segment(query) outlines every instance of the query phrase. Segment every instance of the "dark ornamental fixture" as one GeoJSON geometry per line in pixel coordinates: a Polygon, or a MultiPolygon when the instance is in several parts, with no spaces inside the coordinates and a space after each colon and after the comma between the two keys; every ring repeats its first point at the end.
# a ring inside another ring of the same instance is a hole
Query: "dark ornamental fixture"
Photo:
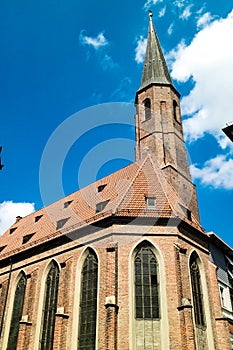
{"type": "MultiPolygon", "coordinates": [[[[1,156],[0,159],[0,169],[1,171],[4,165],[1,163],[1,156]]],[[[2,146],[0,146],[0,153],[1,155],[2,147],[2,146]]]]}
{"type": "Polygon", "coordinates": [[[231,141],[233,142],[233,122],[230,123],[232,124],[227,124],[227,126],[222,129],[222,130],[231,141]]]}

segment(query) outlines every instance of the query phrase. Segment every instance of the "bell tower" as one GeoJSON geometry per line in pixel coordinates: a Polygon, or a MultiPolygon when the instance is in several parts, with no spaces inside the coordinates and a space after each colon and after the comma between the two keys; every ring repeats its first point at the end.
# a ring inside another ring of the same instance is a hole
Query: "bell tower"
{"type": "Polygon", "coordinates": [[[152,19],[152,14],[150,11],[147,45],[141,84],[136,94],[135,105],[136,103],[136,114],[135,118],[136,130],[136,161],[143,159],[148,153],[154,158],[167,179],[177,191],[184,202],[188,210],[192,211],[195,216],[199,219],[195,185],[193,185],[188,165],[187,156],[184,140],[180,107],[180,95],[174,86],[156,33],[152,19]]]}

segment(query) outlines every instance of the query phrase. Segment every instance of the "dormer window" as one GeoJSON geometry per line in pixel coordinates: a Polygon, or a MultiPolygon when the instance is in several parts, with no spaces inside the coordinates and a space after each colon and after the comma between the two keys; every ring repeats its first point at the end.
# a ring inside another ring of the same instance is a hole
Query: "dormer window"
{"type": "Polygon", "coordinates": [[[100,202],[96,204],[96,213],[98,213],[104,210],[104,209],[108,203],[109,201],[108,200],[106,201],[100,202]]]}
{"type": "Polygon", "coordinates": [[[149,120],[150,118],[151,120],[151,102],[149,98],[146,98],[143,103],[144,105],[145,117],[145,121],[149,120]]]}
{"type": "Polygon", "coordinates": [[[103,190],[106,186],[106,184],[102,184],[104,185],[99,185],[97,188],[98,192],[102,192],[103,190]]]}
{"type": "Polygon", "coordinates": [[[6,245],[2,246],[0,248],[0,253],[8,246],[6,245]]]}
{"type": "Polygon", "coordinates": [[[18,228],[16,227],[12,228],[9,230],[10,235],[11,234],[18,228]]]}
{"type": "Polygon", "coordinates": [[[65,219],[61,219],[57,221],[57,224],[56,229],[58,230],[62,228],[66,223],[69,219],[70,218],[63,218],[65,219]]]}
{"type": "Polygon", "coordinates": [[[155,210],[156,208],[156,198],[154,197],[146,197],[146,209],[151,210],[155,210]]]}
{"type": "Polygon", "coordinates": [[[41,219],[43,215],[37,215],[39,216],[35,216],[35,222],[37,222],[41,219]]]}
{"type": "Polygon", "coordinates": [[[72,202],[72,200],[64,202],[64,209],[69,207],[69,206],[72,202]]]}
{"type": "Polygon", "coordinates": [[[24,244],[28,242],[32,237],[35,233],[31,233],[33,234],[30,234],[23,236],[23,239],[22,244],[24,244]]]}

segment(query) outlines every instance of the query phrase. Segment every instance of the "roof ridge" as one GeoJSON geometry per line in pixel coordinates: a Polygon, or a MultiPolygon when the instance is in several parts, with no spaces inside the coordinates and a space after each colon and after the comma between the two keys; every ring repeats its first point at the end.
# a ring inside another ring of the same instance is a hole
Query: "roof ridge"
{"type": "MultiPolygon", "coordinates": [[[[163,190],[164,194],[166,197],[170,206],[171,206],[172,211],[175,216],[180,217],[180,215],[179,211],[174,205],[169,195],[170,191],[166,191],[165,186],[164,188],[164,183],[166,183],[174,193],[177,198],[178,201],[176,202],[179,206],[182,205],[183,207],[188,209],[187,206],[179,195],[179,194],[168,179],[162,174],[162,170],[158,167],[156,170],[156,165],[154,159],[152,159],[151,155],[149,155],[152,165],[155,171],[158,170],[157,173],[158,179],[160,183],[163,190]]],[[[198,219],[194,216],[193,212],[191,212],[191,214],[194,219],[194,221],[192,221],[193,224],[203,231],[204,231],[198,219]]]]}
{"type": "MultiPolygon", "coordinates": [[[[129,191],[134,182],[138,176],[140,171],[142,170],[142,168],[147,160],[148,159],[148,155],[143,161],[142,164],[141,164],[136,172],[136,173],[132,179],[132,180],[128,186],[127,190],[125,192],[122,196],[122,197],[119,202],[116,206],[115,208],[115,212],[116,212],[118,208],[122,203],[125,197],[129,191]]],[[[138,162],[134,162],[134,164],[137,163],[138,165],[138,162]]]]}
{"type": "Polygon", "coordinates": [[[162,173],[161,168],[160,170],[159,165],[156,169],[155,165],[155,161],[153,160],[151,155],[149,153],[149,158],[152,164],[152,166],[157,175],[158,179],[160,183],[165,196],[167,198],[169,205],[170,205],[173,212],[176,213],[176,211],[171,203],[170,199],[164,186],[164,182],[165,182],[174,190],[175,190],[171,184],[165,177],[162,173]]]}

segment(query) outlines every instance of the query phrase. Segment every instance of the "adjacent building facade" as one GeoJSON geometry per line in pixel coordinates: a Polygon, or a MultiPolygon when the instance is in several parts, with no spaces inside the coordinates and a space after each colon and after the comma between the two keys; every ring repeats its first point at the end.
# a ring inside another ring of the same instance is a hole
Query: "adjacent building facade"
{"type": "Polygon", "coordinates": [[[233,349],[233,252],[232,248],[228,245],[219,237],[213,232],[209,232],[210,239],[210,245],[209,245],[211,261],[216,265],[216,269],[219,289],[221,303],[223,315],[227,320],[229,329],[232,347],[233,349]]]}
{"type": "Polygon", "coordinates": [[[24,349],[133,350],[205,350],[209,349],[224,350],[231,349],[228,321],[222,312],[215,260],[210,258],[210,237],[200,225],[195,187],[192,182],[188,166],[182,128],[180,109],[180,96],[172,82],[150,14],[147,48],[141,85],[136,94],[136,162],[24,218],[17,218],[16,222],[0,239],[0,346],[2,350],[24,349]]]}

